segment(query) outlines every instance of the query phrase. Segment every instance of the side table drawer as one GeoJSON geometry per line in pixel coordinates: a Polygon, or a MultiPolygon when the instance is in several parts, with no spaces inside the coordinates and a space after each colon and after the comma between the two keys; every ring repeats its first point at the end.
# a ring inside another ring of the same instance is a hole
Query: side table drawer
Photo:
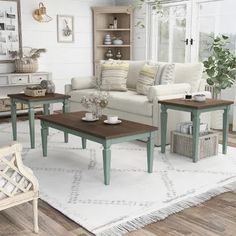
{"type": "Polygon", "coordinates": [[[30,83],[37,84],[41,84],[39,83],[43,80],[48,80],[48,75],[44,74],[40,75],[32,75],[31,78],[30,83]]]}
{"type": "Polygon", "coordinates": [[[11,83],[14,84],[28,84],[29,83],[28,78],[30,78],[26,75],[23,75],[19,76],[12,76],[11,79],[11,83]]]}
{"type": "Polygon", "coordinates": [[[0,76],[0,85],[7,85],[8,83],[8,77],[6,76],[0,76]]]}

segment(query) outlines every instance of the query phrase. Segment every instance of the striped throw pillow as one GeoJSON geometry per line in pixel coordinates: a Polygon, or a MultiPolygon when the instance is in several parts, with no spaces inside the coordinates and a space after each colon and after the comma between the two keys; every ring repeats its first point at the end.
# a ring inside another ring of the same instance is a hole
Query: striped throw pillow
{"type": "Polygon", "coordinates": [[[158,67],[156,66],[145,65],[140,72],[139,77],[137,81],[136,88],[137,93],[145,95],[147,95],[149,88],[154,85],[156,77],[157,71],[158,71],[158,67]]]}
{"type": "Polygon", "coordinates": [[[119,62],[121,63],[117,63],[113,62],[115,63],[106,64],[102,64],[101,68],[102,72],[101,71],[102,84],[101,88],[105,90],[122,91],[127,91],[127,84],[126,86],[128,72],[129,68],[129,64],[127,63],[119,62]]]}

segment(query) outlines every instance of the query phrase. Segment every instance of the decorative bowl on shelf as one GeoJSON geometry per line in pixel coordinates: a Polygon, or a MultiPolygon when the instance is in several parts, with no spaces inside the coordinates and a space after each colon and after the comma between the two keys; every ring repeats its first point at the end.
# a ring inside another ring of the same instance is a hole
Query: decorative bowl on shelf
{"type": "Polygon", "coordinates": [[[124,41],[123,43],[123,40],[119,39],[114,39],[113,41],[112,39],[112,44],[115,45],[123,45],[124,41]]]}

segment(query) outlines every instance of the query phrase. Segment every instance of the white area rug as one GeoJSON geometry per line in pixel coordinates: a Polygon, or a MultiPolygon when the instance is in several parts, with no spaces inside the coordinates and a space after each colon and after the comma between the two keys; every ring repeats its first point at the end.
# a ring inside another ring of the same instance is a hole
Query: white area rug
{"type": "MultiPolygon", "coordinates": [[[[194,164],[191,159],[170,153],[161,154],[159,148],[155,148],[154,171],[151,175],[146,172],[146,144],[141,142],[125,143],[112,146],[112,159],[111,182],[109,186],[103,185],[102,151],[101,146],[95,143],[89,142],[86,150],[82,150],[80,138],[70,135],[68,144],[63,144],[63,134],[55,130],[50,130],[47,159],[42,157],[39,122],[36,121],[36,150],[30,150],[28,122],[18,122],[18,141],[23,144],[23,151],[24,163],[32,168],[40,183],[40,194],[41,198],[73,220],[81,225],[96,235],[121,235],[128,231],[137,229],[157,220],[163,219],[169,215],[202,202],[216,195],[236,188],[236,149],[228,147],[228,155],[220,155],[214,157],[206,158],[194,164]]],[[[0,125],[0,146],[11,143],[11,124],[0,125]]]]}

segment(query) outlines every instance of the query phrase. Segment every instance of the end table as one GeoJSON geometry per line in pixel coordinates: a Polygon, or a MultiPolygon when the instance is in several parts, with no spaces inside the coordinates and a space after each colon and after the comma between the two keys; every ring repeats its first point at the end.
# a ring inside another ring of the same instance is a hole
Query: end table
{"type": "Polygon", "coordinates": [[[163,100],[158,102],[161,104],[161,153],[165,153],[166,140],[167,124],[167,115],[168,117],[167,110],[169,109],[181,111],[190,112],[191,114],[191,119],[193,123],[193,152],[192,154],[193,162],[197,162],[199,158],[199,142],[200,114],[204,112],[209,112],[217,110],[224,110],[223,117],[223,143],[222,150],[223,154],[227,154],[227,148],[228,130],[229,126],[228,115],[231,103],[232,105],[234,101],[221,100],[211,99],[207,99],[203,102],[199,102],[191,100],[179,99],[171,99],[169,100],[163,100]]]}
{"type": "MultiPolygon", "coordinates": [[[[36,105],[43,104],[43,111],[45,115],[49,115],[49,105],[55,103],[63,103],[63,112],[65,113],[69,111],[68,103],[69,95],[60,94],[58,93],[46,94],[45,96],[35,97],[26,96],[25,94],[21,93],[17,94],[8,94],[8,97],[10,97],[11,103],[11,117],[13,136],[13,140],[16,141],[17,139],[17,118],[16,107],[16,103],[19,103],[28,105],[28,114],[29,120],[30,136],[31,148],[35,148],[35,121],[34,113],[35,115],[34,106],[36,105]]],[[[69,134],[65,133],[65,140],[68,140],[68,135],[69,134]]]]}

